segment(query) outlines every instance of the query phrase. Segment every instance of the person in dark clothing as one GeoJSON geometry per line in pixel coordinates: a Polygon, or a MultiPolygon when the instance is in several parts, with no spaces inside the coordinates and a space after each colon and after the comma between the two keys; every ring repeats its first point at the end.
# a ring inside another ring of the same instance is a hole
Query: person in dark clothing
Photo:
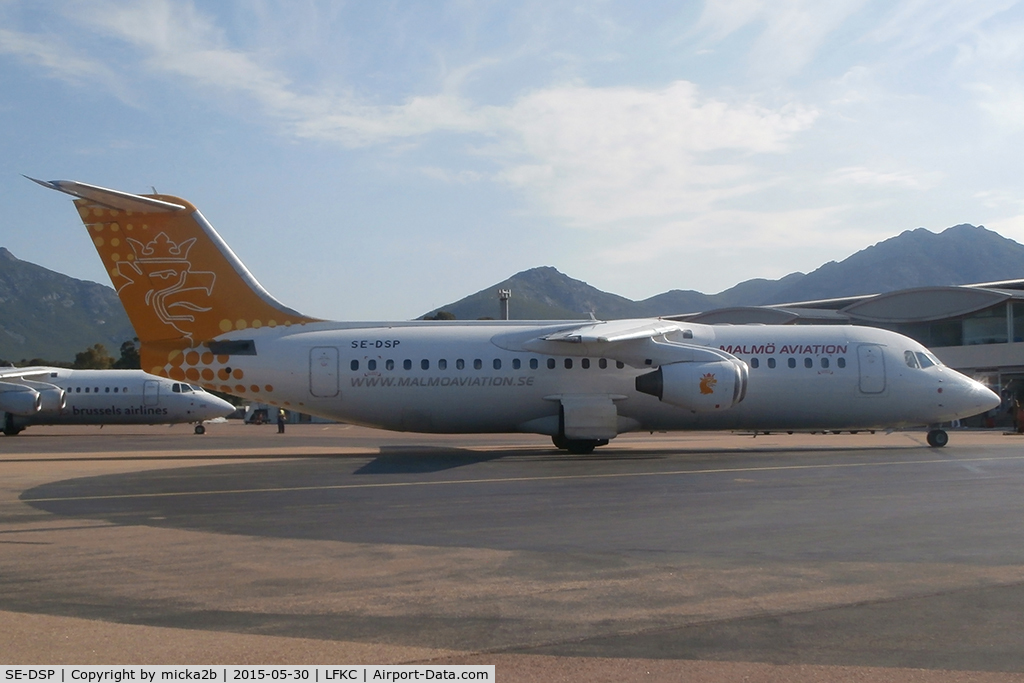
{"type": "Polygon", "coordinates": [[[285,431],[285,413],[284,409],[279,409],[277,417],[278,433],[282,435],[285,431]]]}

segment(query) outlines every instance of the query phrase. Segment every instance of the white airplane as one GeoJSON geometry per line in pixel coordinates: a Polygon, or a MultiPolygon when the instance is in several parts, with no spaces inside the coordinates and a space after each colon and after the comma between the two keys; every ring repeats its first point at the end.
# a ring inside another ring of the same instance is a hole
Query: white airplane
{"type": "Polygon", "coordinates": [[[712,326],[657,319],[602,321],[434,321],[335,323],[307,317],[281,304],[260,285],[191,202],[173,196],[129,194],[73,181],[34,181],[71,195],[141,341],[142,367],[149,372],[275,405],[351,423],[394,430],[444,433],[527,432],[550,435],[557,447],[584,454],[624,432],[675,430],[858,430],[929,426],[928,444],[941,447],[949,439],[938,423],[964,418],[999,406],[1000,398],[985,386],[945,366],[921,344],[893,332],[858,326],[712,326]]]}
{"type": "Polygon", "coordinates": [[[15,436],[28,426],[41,425],[169,424],[195,423],[196,434],[206,433],[202,421],[228,415],[235,410],[230,403],[189,384],[151,375],[139,370],[74,370],[65,368],[35,366],[23,368],[0,368],[0,424],[5,435],[15,436]]]}

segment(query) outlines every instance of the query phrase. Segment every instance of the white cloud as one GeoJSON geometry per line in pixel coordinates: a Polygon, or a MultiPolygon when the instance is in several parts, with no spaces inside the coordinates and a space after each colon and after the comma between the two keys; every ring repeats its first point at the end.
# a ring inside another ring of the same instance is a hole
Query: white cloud
{"type": "Polygon", "coordinates": [[[829,174],[824,181],[829,184],[844,185],[842,184],[870,185],[919,190],[934,186],[942,175],[934,172],[928,173],[896,172],[883,172],[863,167],[857,166],[840,168],[829,174]]]}
{"type": "Polygon", "coordinates": [[[758,73],[787,76],[797,72],[810,62],[830,34],[865,4],[867,0],[836,0],[829,2],[819,2],[815,0],[781,0],[769,3],[758,0],[707,0],[695,32],[708,34],[710,42],[718,42],[743,29],[753,25],[760,29],[750,46],[749,61],[752,70],[758,73]]]}
{"type": "MultiPolygon", "coordinates": [[[[492,155],[499,179],[521,190],[552,215],[577,226],[602,225],[645,217],[692,215],[709,209],[721,200],[761,189],[775,181],[771,174],[759,174],[753,156],[786,152],[793,136],[813,124],[817,112],[797,105],[769,108],[750,101],[730,102],[704,96],[693,83],[679,80],[661,88],[565,86],[543,87],[529,92],[506,106],[478,106],[458,95],[459,69],[439,94],[413,96],[394,104],[368,104],[351,95],[297,88],[282,72],[261,62],[257,55],[231,48],[213,20],[188,3],[150,0],[132,3],[105,3],[86,20],[105,34],[141,49],[147,70],[219,97],[226,95],[251,99],[295,136],[353,147],[414,141],[442,131],[470,133],[490,141],[490,146],[475,153],[492,155]]],[[[447,182],[465,182],[473,177],[457,170],[423,171],[447,182]]]]}
{"type": "Polygon", "coordinates": [[[568,87],[544,89],[525,96],[503,114],[506,125],[518,136],[515,145],[523,160],[510,165],[500,177],[538,198],[551,213],[578,225],[593,225],[644,217],[690,214],[711,208],[716,201],[764,187],[772,178],[756,175],[752,155],[785,152],[793,135],[813,124],[817,112],[797,106],[774,110],[747,103],[737,105],[701,96],[694,84],[681,80],[661,89],[568,87]]]}
{"type": "Polygon", "coordinates": [[[0,54],[8,54],[43,69],[52,76],[75,84],[97,83],[127,104],[131,104],[132,99],[113,71],[101,62],[85,57],[65,44],[57,37],[50,35],[31,34],[0,28],[0,54]]]}

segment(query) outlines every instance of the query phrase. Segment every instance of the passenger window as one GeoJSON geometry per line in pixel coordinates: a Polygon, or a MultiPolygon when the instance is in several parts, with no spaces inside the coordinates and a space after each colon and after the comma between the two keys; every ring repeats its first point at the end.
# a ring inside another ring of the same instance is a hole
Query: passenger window
{"type": "Polygon", "coordinates": [[[473,363],[473,367],[477,370],[482,369],[482,360],[480,359],[474,359],[473,363]]]}
{"type": "Polygon", "coordinates": [[[492,364],[494,369],[496,370],[500,370],[502,366],[502,362],[501,359],[495,358],[497,359],[494,359],[492,364]]]}
{"type": "Polygon", "coordinates": [[[824,368],[829,368],[830,364],[830,360],[826,357],[822,357],[820,360],[821,367],[824,368]]]}
{"type": "Polygon", "coordinates": [[[516,358],[512,361],[513,365],[513,369],[517,370],[521,368],[521,360],[517,358],[516,358]]]}
{"type": "Polygon", "coordinates": [[[428,370],[430,366],[430,362],[426,359],[422,359],[420,365],[422,370],[428,370]]]}
{"type": "Polygon", "coordinates": [[[118,393],[119,392],[119,388],[118,387],[114,387],[114,393],[118,393]]]}
{"type": "Polygon", "coordinates": [[[911,368],[916,369],[920,368],[917,357],[913,351],[907,350],[904,353],[905,363],[911,368]]]}
{"type": "Polygon", "coordinates": [[[411,370],[412,366],[412,362],[411,359],[405,359],[403,362],[403,366],[404,370],[411,370]]]}
{"type": "Polygon", "coordinates": [[[75,389],[75,393],[81,393],[81,387],[76,387],[75,389]]]}
{"type": "Polygon", "coordinates": [[[367,364],[368,370],[372,371],[376,371],[376,366],[377,364],[375,359],[370,359],[367,364]]]}
{"type": "Polygon", "coordinates": [[[624,363],[620,361],[616,361],[616,368],[619,369],[624,369],[625,365],[624,363]]]}
{"type": "Polygon", "coordinates": [[[686,339],[693,339],[693,331],[688,329],[683,331],[683,338],[686,339]]]}
{"type": "Polygon", "coordinates": [[[776,366],[776,360],[773,356],[767,360],[767,364],[768,368],[774,369],[776,366]]]}
{"type": "Polygon", "coordinates": [[[109,386],[104,388],[104,393],[110,393],[110,388],[109,386]]]}
{"type": "Polygon", "coordinates": [[[600,358],[598,362],[599,368],[603,370],[603,369],[607,369],[607,359],[603,358],[600,358]]]}
{"type": "Polygon", "coordinates": [[[809,357],[808,357],[804,359],[804,364],[805,368],[812,368],[813,366],[813,359],[809,357]]]}
{"type": "Polygon", "coordinates": [[[839,368],[845,368],[846,366],[846,361],[844,357],[841,357],[837,359],[837,364],[839,368]]]}
{"type": "Polygon", "coordinates": [[[757,357],[753,357],[750,362],[750,366],[755,369],[759,367],[759,360],[757,357]]]}
{"type": "Polygon", "coordinates": [[[442,370],[446,370],[447,366],[447,362],[446,359],[439,359],[437,365],[438,369],[442,370]]]}
{"type": "Polygon", "coordinates": [[[129,391],[127,387],[124,387],[122,391],[122,393],[128,393],[128,391],[129,391]]]}
{"type": "Polygon", "coordinates": [[[796,368],[796,359],[791,357],[790,359],[789,357],[787,363],[789,368],[796,368]]]}
{"type": "Polygon", "coordinates": [[[539,366],[538,359],[534,358],[531,358],[530,361],[529,366],[530,364],[530,369],[536,370],[539,366]]]}
{"type": "Polygon", "coordinates": [[[85,393],[90,393],[90,391],[89,387],[86,387],[85,389],[85,393]]]}
{"type": "Polygon", "coordinates": [[[556,367],[556,363],[555,359],[551,358],[547,358],[547,366],[549,369],[553,369],[556,367]]]}
{"type": "Polygon", "coordinates": [[[926,368],[936,364],[929,355],[922,352],[917,352],[916,356],[919,361],[921,368],[926,368]]]}
{"type": "Polygon", "coordinates": [[[390,371],[395,369],[394,368],[394,360],[390,359],[388,359],[385,363],[385,368],[390,371]]]}
{"type": "Polygon", "coordinates": [[[568,358],[564,359],[564,365],[565,369],[572,369],[573,365],[573,361],[571,358],[568,358]]]}
{"type": "Polygon", "coordinates": [[[350,369],[353,371],[357,371],[359,368],[359,361],[357,360],[352,360],[350,364],[350,369]]]}
{"type": "Polygon", "coordinates": [[[456,364],[456,369],[461,370],[465,368],[465,361],[462,359],[457,359],[456,364]]]}
{"type": "Polygon", "coordinates": [[[581,360],[581,367],[584,369],[589,369],[590,367],[590,359],[586,358],[585,358],[581,360]]]}

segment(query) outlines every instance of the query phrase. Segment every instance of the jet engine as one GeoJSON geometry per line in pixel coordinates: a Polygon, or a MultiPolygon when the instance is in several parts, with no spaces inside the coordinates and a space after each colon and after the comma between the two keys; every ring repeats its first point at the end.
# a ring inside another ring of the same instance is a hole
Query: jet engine
{"type": "Polygon", "coordinates": [[[39,412],[42,406],[42,397],[39,392],[29,387],[19,384],[4,382],[0,382],[0,411],[20,416],[31,416],[39,412]]]}
{"type": "Polygon", "coordinates": [[[635,384],[637,391],[651,395],[666,403],[697,412],[706,412],[730,408],[744,399],[747,390],[748,368],[744,363],[738,361],[722,360],[709,362],[681,362],[664,365],[653,372],[636,377],[635,384]]]}
{"type": "Polygon", "coordinates": [[[58,415],[65,407],[67,398],[65,390],[55,385],[43,382],[39,382],[26,380],[21,380],[21,384],[38,392],[40,396],[40,413],[51,415],[58,415]]]}

